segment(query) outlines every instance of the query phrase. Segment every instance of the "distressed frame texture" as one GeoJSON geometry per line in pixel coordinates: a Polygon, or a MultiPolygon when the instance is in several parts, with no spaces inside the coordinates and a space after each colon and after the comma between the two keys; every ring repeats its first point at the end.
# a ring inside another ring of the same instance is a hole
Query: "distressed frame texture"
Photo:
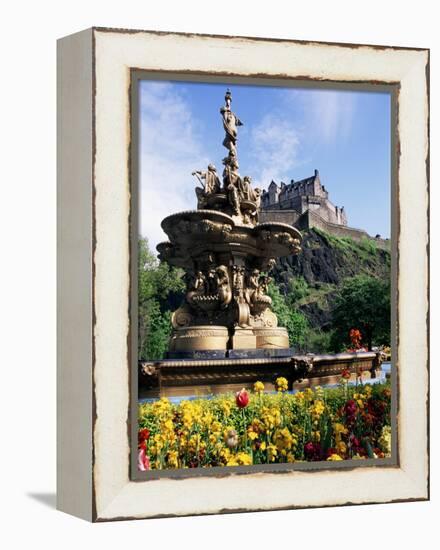
{"type": "Polygon", "coordinates": [[[58,151],[58,244],[59,333],[58,364],[58,508],[91,521],[355,504],[428,499],[429,493],[428,417],[429,367],[427,328],[429,307],[428,296],[428,211],[429,205],[428,90],[429,50],[294,41],[133,31],[93,28],[58,41],[58,96],[59,100],[58,151]],[[137,382],[131,368],[136,352],[131,325],[132,303],[135,290],[131,276],[133,257],[133,176],[130,108],[131,86],[134,71],[183,75],[189,81],[208,74],[225,78],[266,79],[285,82],[313,81],[330,85],[392,86],[397,92],[394,172],[398,183],[393,212],[394,264],[398,303],[393,320],[398,358],[398,374],[395,381],[399,396],[396,420],[399,435],[396,463],[348,469],[255,471],[226,468],[224,472],[187,478],[164,476],[146,480],[132,479],[130,441],[134,431],[132,391],[137,382]]]}

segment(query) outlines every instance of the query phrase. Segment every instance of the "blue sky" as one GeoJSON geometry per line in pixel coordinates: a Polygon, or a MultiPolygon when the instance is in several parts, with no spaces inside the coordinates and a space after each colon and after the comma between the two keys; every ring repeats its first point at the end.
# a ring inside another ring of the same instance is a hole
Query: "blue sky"
{"type": "Polygon", "coordinates": [[[224,103],[224,91],[229,87],[232,93],[232,109],[245,124],[239,128],[237,148],[241,176],[250,175],[256,187],[267,188],[271,180],[287,182],[311,176],[316,167],[334,205],[345,206],[349,226],[365,229],[371,235],[390,236],[390,120],[391,98],[388,93],[237,85],[227,83],[215,84],[142,80],[140,85],[140,233],[149,239],[152,247],[166,238],[160,227],[161,220],[170,213],[197,208],[194,188],[197,182],[190,172],[204,168],[212,161],[221,175],[221,161],[227,150],[221,145],[224,135],[219,109],[224,103]]]}

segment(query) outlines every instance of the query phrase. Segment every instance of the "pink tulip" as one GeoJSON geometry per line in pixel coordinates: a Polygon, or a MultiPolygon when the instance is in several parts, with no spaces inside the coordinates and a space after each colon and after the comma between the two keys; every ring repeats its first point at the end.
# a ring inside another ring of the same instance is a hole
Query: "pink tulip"
{"type": "Polygon", "coordinates": [[[138,470],[141,471],[146,471],[150,469],[150,463],[149,458],[144,448],[139,449],[138,458],[138,470]]]}

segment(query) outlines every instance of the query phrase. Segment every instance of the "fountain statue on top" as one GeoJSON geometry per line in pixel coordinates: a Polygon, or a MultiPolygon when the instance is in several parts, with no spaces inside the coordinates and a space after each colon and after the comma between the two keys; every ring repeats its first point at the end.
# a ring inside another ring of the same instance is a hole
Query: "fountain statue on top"
{"type": "Polygon", "coordinates": [[[237,127],[244,125],[231,109],[232,94],[228,89],[225,96],[225,105],[221,107],[220,112],[222,117],[225,134],[223,145],[228,151],[228,156],[223,159],[223,186],[221,183],[214,165],[209,164],[206,172],[200,171],[193,172],[203,186],[195,189],[198,201],[198,209],[212,208],[222,210],[232,216],[235,222],[247,225],[254,225],[258,220],[258,213],[260,206],[261,189],[252,189],[250,176],[241,177],[238,171],[239,167],[237,156],[237,127]]]}
{"type": "Polygon", "coordinates": [[[253,188],[250,176],[240,177],[237,153],[237,128],[243,124],[231,109],[232,95],[227,89],[224,105],[220,110],[225,131],[223,145],[229,152],[223,160],[224,169],[221,182],[214,165],[209,164],[206,171],[193,171],[202,186],[196,188],[197,210],[174,214],[162,220],[162,227],[170,240],[157,246],[160,259],[185,270],[187,289],[184,302],[172,315],[173,332],[169,351],[171,357],[193,357],[202,352],[212,357],[224,357],[227,350],[264,350],[288,351],[289,345],[287,330],[278,326],[277,318],[271,309],[272,300],[267,293],[270,278],[268,274],[275,263],[275,258],[300,253],[301,233],[291,225],[280,223],[258,223],[261,190],[253,188]]]}

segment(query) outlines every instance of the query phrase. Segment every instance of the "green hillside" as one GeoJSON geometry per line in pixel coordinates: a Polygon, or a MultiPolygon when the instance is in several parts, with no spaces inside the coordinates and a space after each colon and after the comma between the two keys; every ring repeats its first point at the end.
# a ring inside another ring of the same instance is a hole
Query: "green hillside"
{"type": "MultiPolygon", "coordinates": [[[[374,240],[366,238],[359,242],[349,238],[336,237],[314,228],[303,232],[302,252],[298,255],[280,259],[275,268],[274,277],[276,285],[289,306],[296,309],[306,317],[309,327],[309,334],[305,334],[304,350],[323,351],[327,348],[341,348],[343,336],[335,340],[331,335],[336,329],[348,328],[335,326],[335,309],[341,301],[341,293],[348,285],[358,283],[367,289],[368,283],[373,280],[383,287],[376,290],[385,294],[380,298],[389,303],[389,288],[391,264],[391,251],[379,248],[374,240]]],[[[375,343],[385,343],[389,338],[389,329],[386,334],[381,336],[375,343]]],[[[372,300],[368,296],[364,296],[366,304],[358,304],[364,311],[372,300]]],[[[354,320],[363,313],[359,310],[354,316],[354,320]]],[[[373,300],[372,304],[377,308],[382,307],[373,300]]],[[[384,325],[388,322],[389,310],[384,325]]]]}

